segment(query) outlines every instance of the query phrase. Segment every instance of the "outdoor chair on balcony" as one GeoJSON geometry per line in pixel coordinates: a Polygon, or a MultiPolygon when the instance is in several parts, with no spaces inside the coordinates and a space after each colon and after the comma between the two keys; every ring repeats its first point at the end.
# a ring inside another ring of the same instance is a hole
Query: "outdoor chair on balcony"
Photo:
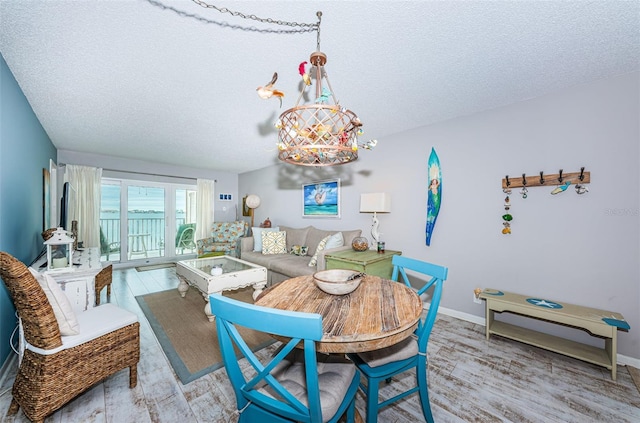
{"type": "Polygon", "coordinates": [[[34,422],[43,423],[46,417],[98,382],[123,369],[129,368],[129,387],[134,388],[137,383],[137,364],[140,356],[139,323],[135,314],[111,304],[105,304],[76,314],[72,332],[78,334],[61,335],[61,330],[66,333],[70,326],[60,316],[60,310],[64,310],[64,294],[49,276],[32,272],[21,262],[5,252],[0,252],[0,274],[15,306],[23,329],[25,348],[12,389],[12,398],[7,415],[14,415],[21,408],[28,419],[34,422]],[[35,279],[43,276],[42,283],[35,279]],[[57,304],[55,313],[52,304],[57,304]]]}
{"type": "Polygon", "coordinates": [[[103,231],[100,227],[100,245],[101,255],[105,255],[108,262],[110,259],[110,254],[116,253],[120,253],[120,242],[110,242],[106,237],[103,231]]]}
{"type": "Polygon", "coordinates": [[[176,234],[176,254],[180,248],[180,254],[184,254],[185,249],[191,250],[192,253],[196,248],[195,239],[195,223],[190,223],[186,224],[182,224],[180,225],[176,234]]]}

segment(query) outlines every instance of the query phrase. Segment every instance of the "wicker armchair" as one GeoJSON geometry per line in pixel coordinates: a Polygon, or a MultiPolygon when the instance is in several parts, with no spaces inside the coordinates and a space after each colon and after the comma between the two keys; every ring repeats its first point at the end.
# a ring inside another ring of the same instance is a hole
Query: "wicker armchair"
{"type": "Polygon", "coordinates": [[[0,276],[3,280],[13,301],[23,326],[25,349],[12,389],[12,400],[7,415],[13,415],[21,408],[26,416],[34,422],[43,422],[46,417],[101,380],[125,368],[129,367],[129,385],[132,389],[137,383],[137,365],[140,353],[139,326],[136,315],[111,304],[106,304],[77,314],[81,334],[70,336],[61,336],[54,312],[43,290],[24,264],[7,253],[0,252],[0,276]]]}
{"type": "Polygon", "coordinates": [[[107,299],[110,300],[111,291],[112,275],[112,271],[114,265],[110,264],[104,268],[96,275],[95,280],[95,304],[96,306],[100,305],[100,294],[105,285],[107,289],[107,299]]]}

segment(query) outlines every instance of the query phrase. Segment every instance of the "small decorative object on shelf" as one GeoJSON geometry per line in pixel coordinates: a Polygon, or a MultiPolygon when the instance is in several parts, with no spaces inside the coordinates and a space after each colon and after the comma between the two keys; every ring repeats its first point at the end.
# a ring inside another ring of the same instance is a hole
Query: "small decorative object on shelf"
{"type": "Polygon", "coordinates": [[[271,228],[272,226],[271,222],[269,218],[267,218],[260,226],[263,228],[271,228]]]}
{"type": "Polygon", "coordinates": [[[63,228],[58,228],[44,243],[47,249],[47,271],[73,271],[72,263],[73,247],[74,241],[63,228]]]}
{"type": "Polygon", "coordinates": [[[72,221],[71,229],[72,237],[74,240],[73,246],[73,250],[76,251],[78,250],[78,222],[75,220],[72,221]]]}
{"type": "Polygon", "coordinates": [[[380,254],[385,253],[385,242],[383,241],[379,241],[377,244],[377,252],[380,254]]]}
{"type": "Polygon", "coordinates": [[[368,242],[368,240],[364,237],[355,237],[352,242],[352,246],[353,250],[362,252],[363,251],[367,251],[369,247],[368,242]]]}

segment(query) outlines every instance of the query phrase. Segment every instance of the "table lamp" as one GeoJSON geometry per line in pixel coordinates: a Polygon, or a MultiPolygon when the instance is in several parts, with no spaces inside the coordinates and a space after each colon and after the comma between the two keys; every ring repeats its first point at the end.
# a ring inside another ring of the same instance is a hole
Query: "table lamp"
{"type": "Polygon", "coordinates": [[[365,194],[361,194],[360,203],[360,213],[373,213],[373,217],[371,235],[376,245],[378,242],[380,237],[379,228],[379,222],[377,218],[377,212],[386,213],[390,212],[390,194],[386,193],[369,193],[365,194]]]}

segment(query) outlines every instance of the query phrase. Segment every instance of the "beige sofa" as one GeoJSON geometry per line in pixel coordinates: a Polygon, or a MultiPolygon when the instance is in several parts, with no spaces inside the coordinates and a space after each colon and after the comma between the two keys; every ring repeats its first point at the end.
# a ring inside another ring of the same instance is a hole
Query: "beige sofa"
{"type": "MultiPolygon", "coordinates": [[[[292,228],[284,226],[279,226],[279,230],[286,233],[286,254],[265,254],[261,251],[254,251],[254,236],[241,238],[241,259],[266,267],[268,271],[268,287],[293,277],[312,274],[319,270],[325,270],[325,257],[327,253],[349,249],[353,239],[361,235],[361,230],[335,231],[323,230],[310,226],[303,228],[292,228]],[[321,250],[318,254],[316,266],[308,266],[317,249],[318,245],[323,238],[342,231],[343,246],[321,250]],[[306,255],[295,255],[290,253],[293,246],[308,246],[306,255]]],[[[259,229],[255,229],[256,235],[259,229]]]]}

